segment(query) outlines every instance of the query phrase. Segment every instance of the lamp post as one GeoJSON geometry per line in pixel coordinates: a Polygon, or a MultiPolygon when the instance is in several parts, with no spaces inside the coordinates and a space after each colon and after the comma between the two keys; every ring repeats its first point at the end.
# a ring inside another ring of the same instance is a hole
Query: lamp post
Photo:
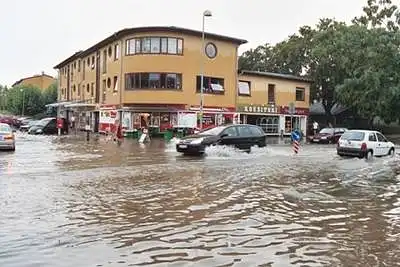
{"type": "Polygon", "coordinates": [[[24,89],[20,89],[20,90],[22,93],[22,114],[21,115],[23,118],[24,114],[24,109],[25,109],[24,105],[25,105],[24,101],[25,97],[24,93],[24,89]]]}
{"type": "Polygon", "coordinates": [[[201,68],[200,95],[201,100],[200,101],[200,129],[204,128],[203,127],[203,116],[204,96],[204,70],[204,64],[205,44],[205,18],[210,16],[211,18],[212,14],[210,10],[206,10],[203,12],[202,21],[202,45],[201,52],[200,57],[201,55],[201,68]]]}

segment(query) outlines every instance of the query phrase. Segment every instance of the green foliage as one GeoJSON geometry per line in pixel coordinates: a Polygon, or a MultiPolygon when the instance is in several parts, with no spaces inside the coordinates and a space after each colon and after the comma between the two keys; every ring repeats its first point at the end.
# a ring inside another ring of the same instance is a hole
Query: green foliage
{"type": "Polygon", "coordinates": [[[7,109],[14,114],[34,115],[41,112],[44,108],[43,96],[40,89],[32,86],[16,86],[9,90],[7,97],[7,109]]]}
{"type": "Polygon", "coordinates": [[[387,122],[396,121],[400,116],[400,58],[399,54],[400,40],[399,32],[400,12],[398,7],[389,0],[368,0],[363,15],[354,19],[352,26],[330,19],[321,19],[315,28],[304,26],[300,28],[298,33],[292,35],[287,39],[274,46],[267,44],[245,52],[239,59],[239,68],[243,69],[276,72],[289,74],[306,76],[314,81],[311,87],[311,99],[320,100],[324,107],[329,118],[331,109],[336,102],[351,108],[363,117],[371,120],[377,115],[387,122]]]}
{"type": "Polygon", "coordinates": [[[57,83],[54,83],[48,87],[43,93],[43,100],[45,105],[50,104],[56,102],[57,102],[58,92],[57,83]]]}

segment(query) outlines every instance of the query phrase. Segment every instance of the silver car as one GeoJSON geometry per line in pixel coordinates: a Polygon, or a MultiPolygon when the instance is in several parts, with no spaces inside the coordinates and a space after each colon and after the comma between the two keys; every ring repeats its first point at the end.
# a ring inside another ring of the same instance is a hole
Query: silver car
{"type": "Polygon", "coordinates": [[[10,150],[14,151],[15,149],[15,137],[13,129],[7,124],[3,123],[0,123],[0,150],[10,150]]]}

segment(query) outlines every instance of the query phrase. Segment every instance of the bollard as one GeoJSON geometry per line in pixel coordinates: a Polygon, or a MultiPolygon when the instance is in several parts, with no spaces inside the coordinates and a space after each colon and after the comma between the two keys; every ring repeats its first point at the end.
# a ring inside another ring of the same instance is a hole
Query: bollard
{"type": "Polygon", "coordinates": [[[298,154],[300,146],[301,133],[300,133],[296,130],[295,130],[291,133],[292,143],[293,150],[295,154],[298,154]]]}

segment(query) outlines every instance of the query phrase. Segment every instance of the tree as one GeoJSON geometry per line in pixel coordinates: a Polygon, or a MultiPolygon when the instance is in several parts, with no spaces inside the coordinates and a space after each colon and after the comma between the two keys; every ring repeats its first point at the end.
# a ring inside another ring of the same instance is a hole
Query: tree
{"type": "Polygon", "coordinates": [[[7,110],[15,114],[34,115],[38,114],[44,110],[44,106],[43,97],[40,89],[32,86],[16,86],[9,90],[7,96],[7,110]]]}
{"type": "Polygon", "coordinates": [[[400,9],[396,5],[392,3],[392,0],[368,0],[367,5],[363,9],[364,14],[358,17],[355,17],[352,22],[355,24],[360,25],[368,26],[373,28],[380,27],[384,26],[387,30],[392,31],[398,31],[400,24],[400,9]]]}
{"type": "Polygon", "coordinates": [[[43,99],[44,105],[50,104],[56,102],[57,102],[58,94],[58,89],[57,82],[56,82],[52,84],[43,92],[43,99]]]}

